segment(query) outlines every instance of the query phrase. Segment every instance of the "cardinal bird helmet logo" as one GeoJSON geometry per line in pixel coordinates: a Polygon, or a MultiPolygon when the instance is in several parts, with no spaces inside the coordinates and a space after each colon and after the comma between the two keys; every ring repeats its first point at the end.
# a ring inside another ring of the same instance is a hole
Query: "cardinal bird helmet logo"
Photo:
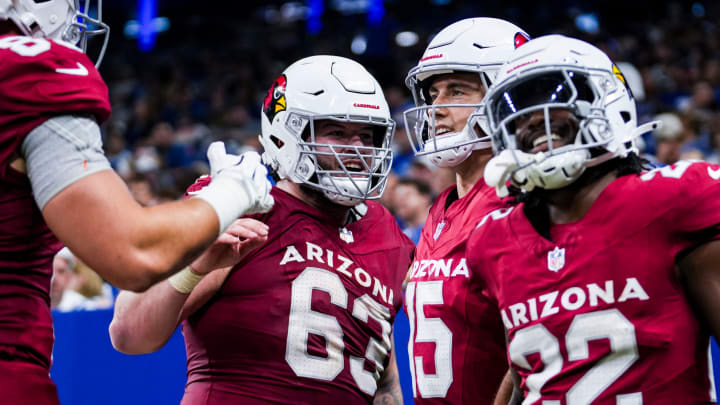
{"type": "Polygon", "coordinates": [[[263,111],[267,118],[272,123],[275,116],[278,113],[286,110],[287,106],[285,96],[287,80],[285,75],[282,75],[274,81],[267,94],[264,100],[263,107],[263,111]]]}

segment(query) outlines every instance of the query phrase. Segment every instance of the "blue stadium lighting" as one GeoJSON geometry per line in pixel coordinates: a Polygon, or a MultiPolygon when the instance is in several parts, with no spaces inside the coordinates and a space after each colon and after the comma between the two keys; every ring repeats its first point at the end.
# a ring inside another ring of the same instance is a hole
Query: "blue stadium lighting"
{"type": "Polygon", "coordinates": [[[138,46],[141,51],[146,52],[151,51],[154,47],[157,34],[168,30],[170,26],[170,20],[165,17],[156,17],[157,9],[157,0],[138,0],[138,20],[130,20],[126,22],[123,31],[124,35],[129,38],[137,38],[138,42],[138,46]]]}
{"type": "Polygon", "coordinates": [[[381,23],[385,15],[385,10],[383,0],[369,0],[368,12],[367,21],[368,25],[372,27],[377,26],[381,23]]]}
{"type": "Polygon", "coordinates": [[[599,21],[597,15],[594,13],[579,14],[575,19],[575,24],[577,28],[589,34],[593,35],[599,33],[599,21]]]}
{"type": "Polygon", "coordinates": [[[138,15],[139,27],[138,40],[139,48],[144,52],[149,52],[154,46],[155,42],[156,32],[153,28],[153,21],[157,12],[157,0],[138,0],[138,15]]]}
{"type": "Polygon", "coordinates": [[[355,54],[356,54],[360,55],[365,53],[367,49],[367,38],[363,35],[358,35],[352,40],[351,47],[351,51],[355,54]]]}
{"type": "Polygon", "coordinates": [[[693,16],[700,18],[705,17],[706,13],[705,8],[702,3],[696,3],[692,4],[691,9],[693,16]]]}
{"type": "Polygon", "coordinates": [[[321,18],[324,12],[324,7],[323,0],[308,0],[307,7],[307,20],[306,27],[307,31],[311,34],[318,34],[322,29],[322,25],[321,18]]]}
{"type": "MultiPolygon", "coordinates": [[[[136,20],[129,20],[125,25],[123,31],[125,36],[131,38],[138,38],[140,34],[140,23],[136,20]]],[[[168,30],[170,26],[170,22],[168,18],[164,17],[155,17],[152,22],[152,28],[153,32],[158,33],[164,32],[168,30]]]]}

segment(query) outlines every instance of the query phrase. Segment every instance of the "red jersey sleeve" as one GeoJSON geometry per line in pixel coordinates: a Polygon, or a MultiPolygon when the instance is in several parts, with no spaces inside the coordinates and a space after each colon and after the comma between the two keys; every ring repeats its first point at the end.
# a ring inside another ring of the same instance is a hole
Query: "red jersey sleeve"
{"type": "Polygon", "coordinates": [[[107,87],[93,64],[83,52],[69,44],[57,42],[48,39],[6,35],[0,37],[0,112],[0,163],[5,162],[21,143],[27,134],[46,120],[57,115],[75,114],[92,115],[100,124],[109,118],[111,112],[107,87]]]}
{"type": "Polygon", "coordinates": [[[701,243],[720,238],[720,166],[703,162],[681,161],[676,164],[652,171],[641,176],[642,180],[648,182],[649,197],[655,202],[648,209],[665,213],[658,217],[664,227],[670,229],[671,243],[676,253],[701,243]]]}
{"type": "MultiPolygon", "coordinates": [[[[482,219],[470,233],[466,247],[466,253],[467,261],[470,272],[478,275],[484,293],[493,303],[497,304],[497,288],[494,276],[496,270],[490,267],[492,263],[495,263],[491,257],[495,257],[499,250],[495,248],[495,244],[500,243],[504,238],[492,237],[492,233],[491,228],[493,223],[485,218],[492,218],[491,213],[482,219]]],[[[502,210],[497,210],[493,212],[502,212],[502,210]]]]}
{"type": "Polygon", "coordinates": [[[183,199],[189,198],[196,194],[205,187],[210,184],[212,178],[208,175],[202,175],[191,185],[187,188],[185,193],[183,199]]]}
{"type": "Polygon", "coordinates": [[[689,165],[681,179],[681,189],[677,194],[680,205],[679,209],[674,210],[673,221],[678,232],[694,238],[692,234],[712,228],[717,230],[720,223],[720,166],[701,162],[696,162],[689,165]]]}

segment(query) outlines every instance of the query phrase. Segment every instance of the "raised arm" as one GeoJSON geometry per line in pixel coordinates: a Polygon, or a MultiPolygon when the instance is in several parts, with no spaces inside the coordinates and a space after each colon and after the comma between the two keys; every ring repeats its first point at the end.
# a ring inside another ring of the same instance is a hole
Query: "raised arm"
{"type": "Polygon", "coordinates": [[[141,294],[123,290],[116,299],[114,316],[109,329],[112,344],[118,351],[129,354],[139,354],[152,352],[161,348],[169,339],[181,321],[185,319],[206,303],[221,287],[234,264],[267,239],[267,226],[259,221],[245,218],[235,221],[221,237],[207,251],[191,264],[190,270],[184,270],[167,280],[163,280],[141,294]]]}
{"type": "Polygon", "coordinates": [[[112,284],[120,288],[140,291],[184,267],[216,239],[220,232],[241,215],[270,210],[273,200],[268,194],[271,187],[265,178],[266,171],[256,153],[240,156],[226,155],[223,143],[214,143],[208,150],[213,182],[198,194],[197,198],[150,207],[141,207],[132,197],[122,179],[112,170],[102,151],[99,127],[92,118],[61,116],[48,120],[36,128],[27,136],[18,152],[20,157],[18,166],[29,176],[35,199],[48,225],[55,235],[81,259],[112,284]]]}
{"type": "Polygon", "coordinates": [[[231,268],[227,267],[213,272],[203,278],[190,294],[185,294],[178,291],[172,286],[168,280],[163,280],[141,294],[123,290],[116,299],[113,319],[109,328],[110,337],[114,348],[122,353],[131,354],[141,354],[150,353],[160,349],[166,344],[179,324],[183,320],[208,301],[221,287],[231,268]]]}
{"type": "Polygon", "coordinates": [[[141,291],[185,266],[215,240],[219,231],[218,217],[210,205],[198,198],[144,208],[135,202],[123,182],[115,172],[107,170],[90,175],[69,186],[52,199],[43,210],[43,215],[48,225],[58,238],[86,263],[111,284],[123,289],[141,291]]]}

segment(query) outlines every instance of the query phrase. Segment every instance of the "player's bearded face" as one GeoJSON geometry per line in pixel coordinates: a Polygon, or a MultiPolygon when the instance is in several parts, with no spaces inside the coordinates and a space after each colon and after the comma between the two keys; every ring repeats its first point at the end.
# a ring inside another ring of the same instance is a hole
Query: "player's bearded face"
{"type": "MultiPolygon", "coordinates": [[[[317,156],[319,165],[326,170],[343,170],[343,166],[352,176],[352,172],[367,173],[366,167],[373,168],[373,160],[372,153],[367,148],[373,147],[374,131],[373,126],[359,123],[350,123],[327,120],[322,120],[315,123],[315,142],[319,144],[336,145],[344,146],[325,147],[319,146],[315,149],[322,153],[317,156]]],[[[343,176],[343,174],[334,174],[334,176],[343,176]]]]}
{"type": "Polygon", "coordinates": [[[579,126],[578,121],[570,111],[562,109],[554,109],[550,111],[550,131],[552,133],[548,136],[545,125],[545,116],[542,110],[527,114],[520,117],[515,120],[516,130],[515,134],[520,150],[529,153],[546,152],[549,147],[547,143],[551,141],[554,149],[573,142],[578,132],[579,126]]]}

